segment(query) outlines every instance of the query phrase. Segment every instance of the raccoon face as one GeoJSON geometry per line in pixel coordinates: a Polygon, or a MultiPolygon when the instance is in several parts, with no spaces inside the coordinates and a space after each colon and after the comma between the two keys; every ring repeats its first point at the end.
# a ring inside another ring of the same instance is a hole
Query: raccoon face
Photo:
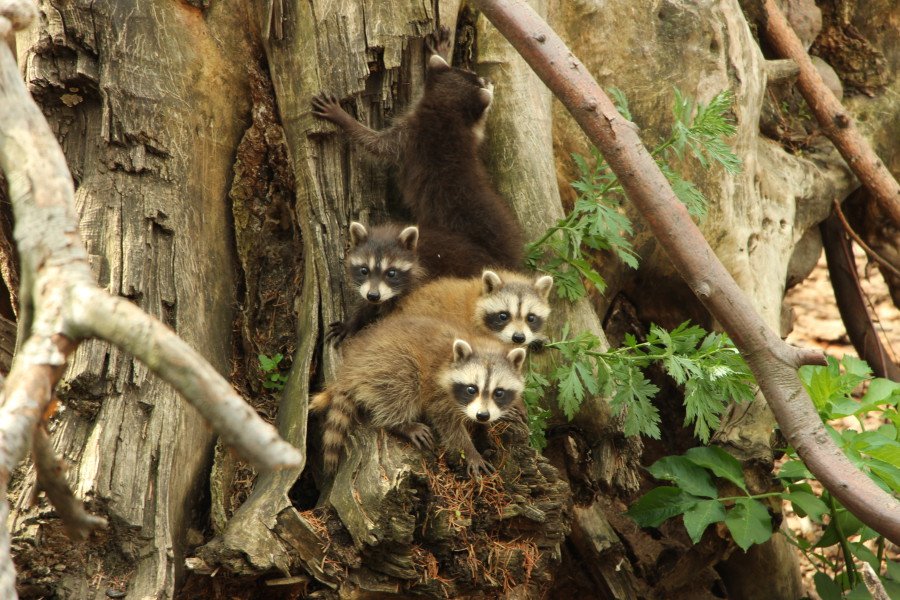
{"type": "Polygon", "coordinates": [[[540,276],[532,282],[509,278],[504,282],[496,272],[485,270],[482,276],[483,289],[482,294],[476,305],[476,317],[479,323],[504,342],[523,345],[531,344],[537,337],[550,313],[548,298],[554,280],[549,276],[540,276]]]}
{"type": "Polygon", "coordinates": [[[351,247],[347,257],[347,268],[352,284],[362,298],[372,304],[379,304],[408,292],[422,276],[423,271],[418,262],[416,251],[418,236],[418,227],[411,226],[402,229],[395,225],[385,225],[373,227],[368,231],[361,223],[353,222],[350,227],[351,247]]]}
{"type": "Polygon", "coordinates": [[[524,387],[523,377],[521,372],[527,352],[522,348],[516,348],[505,354],[501,351],[474,351],[467,341],[456,339],[453,345],[453,363],[444,377],[444,382],[457,404],[468,419],[482,423],[493,422],[505,415],[510,405],[520,397],[524,387]]]}
{"type": "Polygon", "coordinates": [[[493,98],[493,86],[474,72],[452,67],[439,55],[435,54],[430,57],[426,74],[426,89],[424,102],[431,107],[461,115],[467,124],[483,127],[483,122],[493,98]]]}

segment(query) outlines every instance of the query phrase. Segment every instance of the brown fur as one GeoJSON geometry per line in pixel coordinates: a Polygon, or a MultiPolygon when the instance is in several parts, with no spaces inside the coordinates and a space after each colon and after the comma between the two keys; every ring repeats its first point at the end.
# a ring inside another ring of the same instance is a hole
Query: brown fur
{"type": "Polygon", "coordinates": [[[467,279],[451,278],[442,278],[423,285],[401,300],[396,310],[398,314],[423,316],[439,319],[463,331],[470,331],[478,335],[492,336],[507,344],[532,344],[536,341],[543,340],[542,329],[550,310],[547,298],[550,290],[547,279],[508,271],[498,271],[499,285],[490,291],[486,291],[484,275],[467,279]],[[491,297],[509,299],[501,304],[509,309],[510,319],[502,328],[493,315],[497,312],[491,297]],[[539,322],[531,325],[527,321],[528,310],[516,310],[530,306],[539,313],[539,322]],[[525,337],[524,341],[518,342],[511,339],[511,332],[521,332],[525,337]]]}
{"type": "MultiPolygon", "coordinates": [[[[423,240],[432,250],[427,254],[433,258],[443,249],[447,252],[438,260],[428,259],[424,261],[432,276],[476,274],[483,267],[521,268],[523,260],[523,234],[520,226],[506,202],[494,189],[485,166],[479,155],[479,147],[487,111],[492,98],[491,88],[474,73],[451,67],[435,52],[428,62],[424,93],[411,112],[395,121],[388,129],[376,132],[364,126],[342,109],[335,97],[323,93],[313,99],[313,115],[339,125],[352,140],[376,157],[399,167],[398,179],[403,199],[423,233],[423,240]],[[449,244],[445,238],[433,246],[426,241],[430,235],[438,238],[440,231],[466,241],[449,244]]],[[[449,39],[449,32],[442,31],[441,44],[449,39]]]]}
{"type": "MultiPolygon", "coordinates": [[[[434,319],[394,314],[366,329],[346,343],[344,361],[335,382],[325,391],[315,396],[309,406],[312,411],[328,410],[324,423],[323,444],[326,472],[333,472],[337,466],[351,424],[358,409],[363,409],[374,426],[384,428],[408,438],[418,447],[431,446],[431,430],[420,421],[424,417],[431,424],[446,448],[464,453],[471,474],[492,470],[475,448],[467,429],[476,423],[465,415],[465,405],[454,396],[454,388],[448,379],[452,374],[482,367],[480,372],[490,371],[494,381],[506,382],[516,392],[508,394],[501,408],[494,407],[505,415],[520,418],[524,411],[520,395],[522,385],[521,360],[514,364],[512,357],[525,359],[521,349],[510,351],[491,338],[467,337],[473,353],[463,359],[455,355],[456,328],[434,319]]],[[[494,389],[486,386],[488,396],[494,389]]]]}

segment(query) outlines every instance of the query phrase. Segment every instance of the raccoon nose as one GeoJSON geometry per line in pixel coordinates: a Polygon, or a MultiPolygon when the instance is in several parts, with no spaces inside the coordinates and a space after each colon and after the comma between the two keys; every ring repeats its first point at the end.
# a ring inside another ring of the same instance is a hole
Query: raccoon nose
{"type": "Polygon", "coordinates": [[[367,299],[371,302],[377,302],[380,298],[380,293],[377,291],[369,291],[366,296],[367,299]]]}
{"type": "Polygon", "coordinates": [[[512,336],[512,341],[516,343],[524,343],[526,339],[526,337],[524,333],[520,332],[515,332],[512,336]]]}
{"type": "Polygon", "coordinates": [[[481,411],[477,413],[476,412],[476,417],[479,422],[486,422],[488,421],[490,417],[490,413],[486,411],[481,411]]]}

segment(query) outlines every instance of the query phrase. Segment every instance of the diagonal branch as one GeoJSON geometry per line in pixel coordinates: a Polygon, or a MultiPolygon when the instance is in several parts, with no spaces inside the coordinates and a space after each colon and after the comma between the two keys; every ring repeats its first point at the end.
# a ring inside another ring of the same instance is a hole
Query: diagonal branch
{"type": "Polygon", "coordinates": [[[838,308],[848,335],[859,356],[869,364],[876,376],[900,381],[900,366],[894,363],[882,344],[874,323],[865,305],[865,296],[860,283],[852,250],[841,224],[843,220],[836,202],[835,212],[827,219],[820,224],[820,228],[828,269],[838,308]]]}
{"type": "Polygon", "coordinates": [[[82,337],[98,334],[145,360],[149,368],[182,392],[236,450],[262,470],[300,466],[302,453],[279,438],[277,432],[245,404],[224,379],[200,355],[185,344],[173,332],[123,299],[110,297],[96,286],[78,230],[73,185],[61,148],[38,107],[27,92],[9,47],[4,41],[10,31],[26,27],[36,14],[32,0],[0,0],[0,169],[6,177],[15,217],[15,237],[21,262],[22,279],[20,316],[24,340],[0,396],[0,598],[16,598],[15,573],[10,554],[7,492],[11,474],[32,444],[42,485],[70,531],[83,534],[101,521],[74,507],[75,500],[58,470],[57,461],[42,432],[36,433],[53,389],[65,370],[66,362],[82,337]]]}
{"type": "Polygon", "coordinates": [[[900,225],[900,185],[856,128],[852,118],[828,87],[813,64],[801,41],[791,27],[774,0],[763,0],[763,14],[759,29],[777,53],[783,58],[795,60],[800,70],[796,84],[826,136],[831,140],[859,180],[871,193],[883,210],[888,214],[895,224],[900,225]]]}
{"type": "Polygon", "coordinates": [[[523,0],[475,0],[479,9],[511,43],[569,111],[589,138],[600,150],[619,179],[629,199],[641,213],[679,272],[705,306],[732,338],[751,368],[782,431],[810,469],[829,491],[866,524],[896,543],[900,543],[900,504],[855,467],[832,441],[796,373],[800,364],[811,360],[807,352],[799,352],[787,345],[761,319],[746,296],[716,256],[638,137],[635,126],[619,114],[610,99],[552,29],[523,0]]]}
{"type": "Polygon", "coordinates": [[[191,403],[220,435],[224,443],[237,449],[244,457],[262,471],[270,471],[296,465],[299,455],[295,447],[282,439],[275,428],[261,419],[222,376],[195,350],[169,328],[126,299],[111,296],[97,288],[82,287],[76,290],[72,298],[71,331],[81,338],[93,337],[105,340],[133,355],[157,375],[176,389],[191,403]]]}

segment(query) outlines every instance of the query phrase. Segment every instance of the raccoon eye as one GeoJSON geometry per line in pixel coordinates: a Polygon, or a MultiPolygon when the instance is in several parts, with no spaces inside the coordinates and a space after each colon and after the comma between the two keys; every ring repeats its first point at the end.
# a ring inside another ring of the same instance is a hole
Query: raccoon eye
{"type": "Polygon", "coordinates": [[[500,312],[498,315],[498,319],[502,322],[504,322],[509,320],[509,313],[507,312],[500,312]]]}
{"type": "Polygon", "coordinates": [[[535,315],[530,313],[530,314],[527,315],[527,322],[530,323],[534,323],[536,319],[536,317],[535,315]]]}
{"type": "Polygon", "coordinates": [[[368,275],[369,273],[369,269],[366,267],[361,267],[359,270],[360,274],[364,275],[368,275]]]}
{"type": "Polygon", "coordinates": [[[493,394],[494,398],[499,399],[503,398],[505,394],[505,390],[501,389],[496,389],[493,394]]]}
{"type": "Polygon", "coordinates": [[[396,277],[397,274],[397,270],[395,269],[389,269],[386,274],[388,278],[392,278],[396,277]]]}
{"type": "Polygon", "coordinates": [[[477,392],[477,387],[472,385],[471,385],[466,388],[466,392],[470,395],[474,396],[477,392]]]}

